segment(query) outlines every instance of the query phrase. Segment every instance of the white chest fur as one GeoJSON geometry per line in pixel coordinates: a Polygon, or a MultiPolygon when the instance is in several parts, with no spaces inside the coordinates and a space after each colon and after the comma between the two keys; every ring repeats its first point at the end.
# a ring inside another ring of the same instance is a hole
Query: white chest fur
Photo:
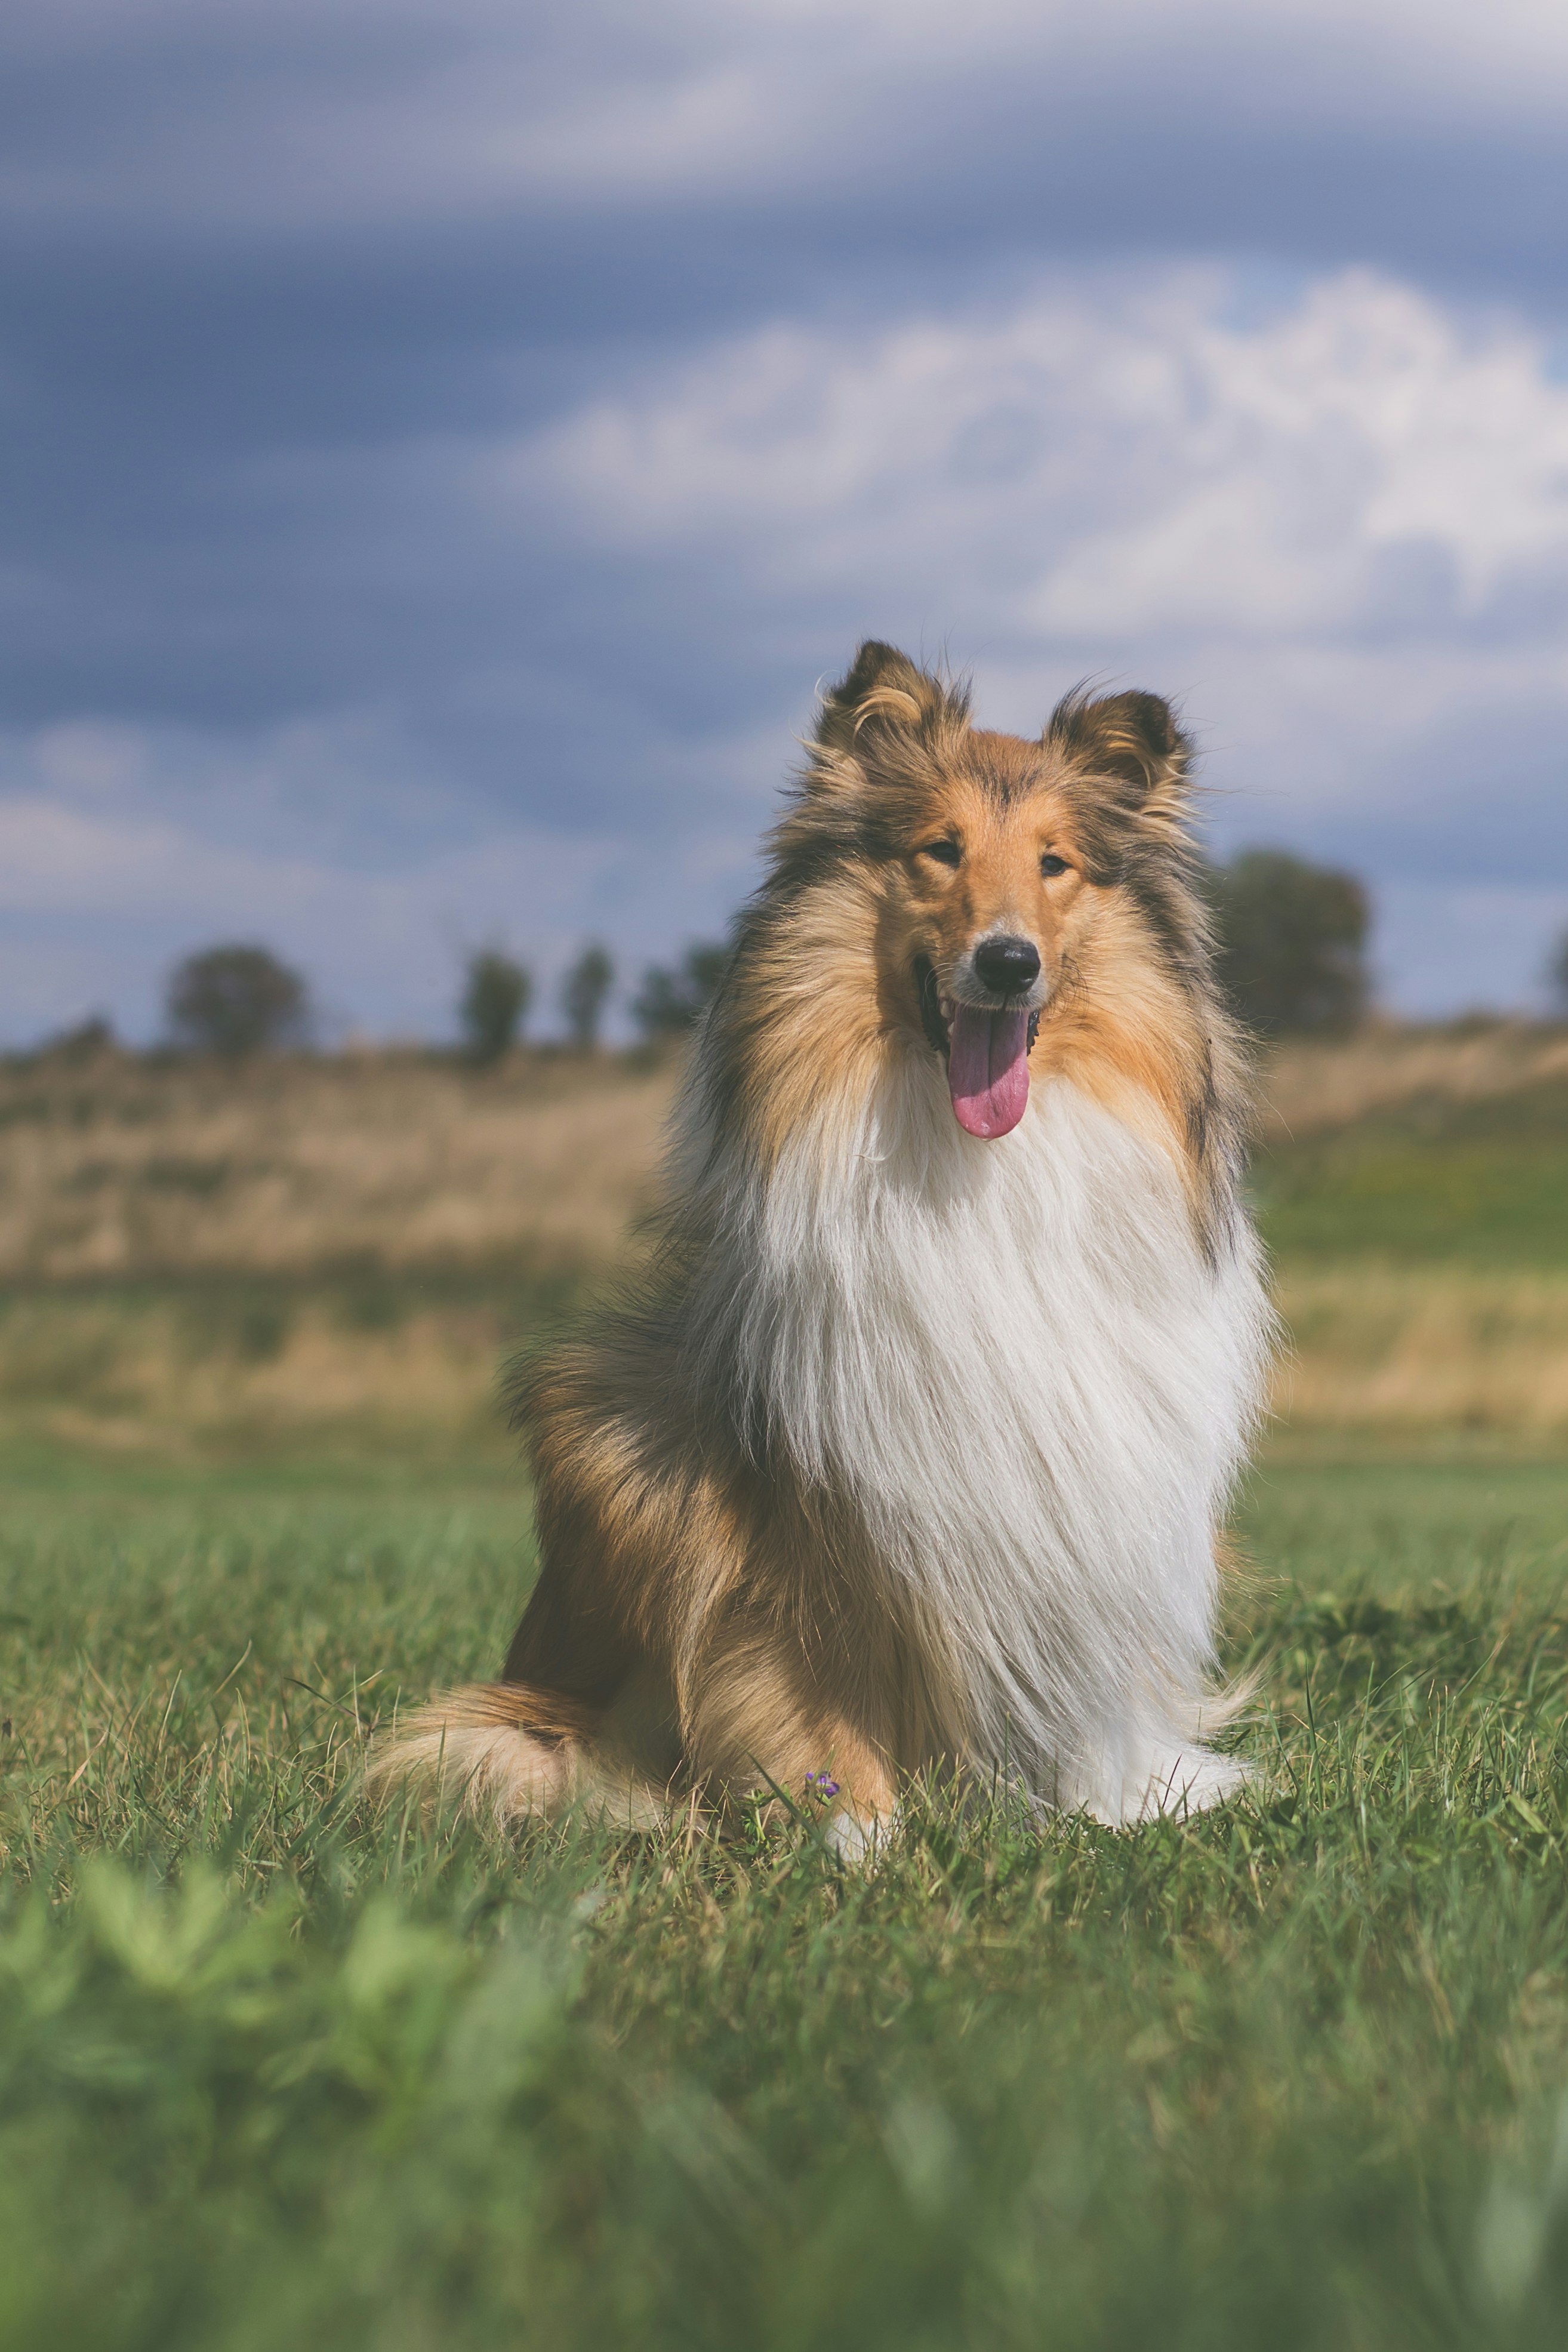
{"type": "Polygon", "coordinates": [[[1124,1820],[1163,1801],[1205,1801],[1238,1776],[1195,1744],[1213,1658],[1216,1528],[1256,1412],[1270,1325],[1251,1236],[1242,1229],[1215,1267],[1205,1262],[1173,1163],[1066,1081],[1039,1085],[1020,1128],[999,1142],[978,1142],[959,1129],[928,1056],[895,1066],[845,1144],[830,1152],[813,1137],[789,1148],[767,1182],[727,1202],[709,1302],[741,1382],[807,1478],[852,1500],[892,1575],[908,1580],[938,1613],[966,1681],[976,1763],[1006,1769],[1040,1798],[1124,1820]]]}

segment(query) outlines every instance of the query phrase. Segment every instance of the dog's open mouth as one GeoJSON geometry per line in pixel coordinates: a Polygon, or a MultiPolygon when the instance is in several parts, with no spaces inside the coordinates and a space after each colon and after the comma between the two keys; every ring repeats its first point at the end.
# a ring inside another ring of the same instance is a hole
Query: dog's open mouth
{"type": "Polygon", "coordinates": [[[923,1026],[929,1042],[946,1059],[953,1109],[960,1125],[970,1134],[988,1141],[1008,1134],[1019,1123],[1027,1107],[1030,1085],[1028,1058],[1038,1031],[1040,1013],[1020,1007],[982,1008],[942,996],[932,961],[922,954],[915,964],[923,1026]]]}

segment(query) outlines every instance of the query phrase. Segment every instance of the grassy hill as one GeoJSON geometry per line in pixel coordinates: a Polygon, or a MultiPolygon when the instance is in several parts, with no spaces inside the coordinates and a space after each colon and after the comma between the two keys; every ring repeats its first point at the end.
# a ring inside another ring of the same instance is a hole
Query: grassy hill
{"type": "Polygon", "coordinates": [[[612,1253],[647,1185],[673,1085],[673,1066],[617,1057],[516,1054],[493,1069],[476,1070],[448,1056],[396,1051],[326,1056],[275,1056],[238,1065],[99,1054],[85,1064],[48,1056],[0,1070],[0,1278],[14,1285],[246,1275],[315,1279],[353,1274],[507,1267],[513,1276],[581,1267],[612,1253]]]}
{"type": "Polygon", "coordinates": [[[1479,1094],[1422,1089],[1366,1107],[1345,1119],[1287,1123],[1283,1106],[1274,1104],[1252,1166],[1252,1194],[1270,1247],[1281,1264],[1375,1259],[1385,1265],[1568,1272],[1568,1058],[1561,1071],[1552,1066],[1507,1091],[1479,1094]]]}
{"type": "Polygon", "coordinates": [[[0,1441],[181,1454],[299,1446],[413,1448],[421,1455],[505,1450],[492,1403],[502,1357],[612,1260],[646,1195],[674,1078],[671,1064],[519,1053],[491,1071],[413,1051],[217,1065],[99,1054],[85,1066],[51,1056],[0,1071],[0,1441]]]}
{"type": "Polygon", "coordinates": [[[1568,1431],[1568,1035],[1523,1024],[1467,1023],[1444,1030],[1375,1030],[1343,1045],[1288,1047],[1270,1066],[1250,1189],[1277,1272],[1278,1295],[1293,1347],[1279,1378],[1280,1440],[1454,1432],[1556,1444],[1568,1431]]]}
{"type": "MultiPolygon", "coordinates": [[[[0,1441],[207,1454],[301,1445],[503,1453],[491,1398],[497,1363],[612,1265],[652,1182],[675,1066],[519,1053],[494,1072],[406,1052],[267,1061],[237,1069],[104,1055],[85,1065],[53,1056],[0,1070],[0,1441]]],[[[1266,1066],[1252,1186],[1294,1349],[1280,1373],[1278,1444],[1378,1433],[1398,1439],[1456,1433],[1556,1443],[1568,1417],[1568,1034],[1519,1024],[1467,1024],[1442,1030],[1374,1029],[1345,1044],[1285,1048],[1266,1066]]]]}

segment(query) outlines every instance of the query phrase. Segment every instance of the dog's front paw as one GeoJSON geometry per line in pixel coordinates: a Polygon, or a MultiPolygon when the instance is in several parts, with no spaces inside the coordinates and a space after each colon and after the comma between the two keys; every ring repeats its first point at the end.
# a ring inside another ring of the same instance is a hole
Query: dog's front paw
{"type": "Polygon", "coordinates": [[[858,1812],[842,1806],[828,1815],[821,1823],[822,1836],[845,1866],[872,1870],[885,1856],[894,1824],[893,1815],[858,1812]]]}
{"type": "Polygon", "coordinates": [[[1243,1759],[1215,1753],[1194,1744],[1161,1759],[1149,1774],[1132,1818],[1145,1820],[1162,1815],[1182,1815],[1207,1809],[1228,1799],[1245,1787],[1252,1777],[1250,1769],[1243,1759]]]}

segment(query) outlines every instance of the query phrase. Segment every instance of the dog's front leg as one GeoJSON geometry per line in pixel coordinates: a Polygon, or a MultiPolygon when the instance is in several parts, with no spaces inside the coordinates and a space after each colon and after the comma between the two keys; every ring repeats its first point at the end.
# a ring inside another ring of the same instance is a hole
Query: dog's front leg
{"type": "Polygon", "coordinates": [[[894,1774],[878,1744],[826,1699],[797,1647],[772,1629],[730,1622],[705,1644],[685,1692],[683,1743],[692,1776],[723,1803],[779,1791],[809,1818],[821,1815],[826,1837],[845,1860],[871,1861],[891,1828],[898,1798],[894,1774]]]}

